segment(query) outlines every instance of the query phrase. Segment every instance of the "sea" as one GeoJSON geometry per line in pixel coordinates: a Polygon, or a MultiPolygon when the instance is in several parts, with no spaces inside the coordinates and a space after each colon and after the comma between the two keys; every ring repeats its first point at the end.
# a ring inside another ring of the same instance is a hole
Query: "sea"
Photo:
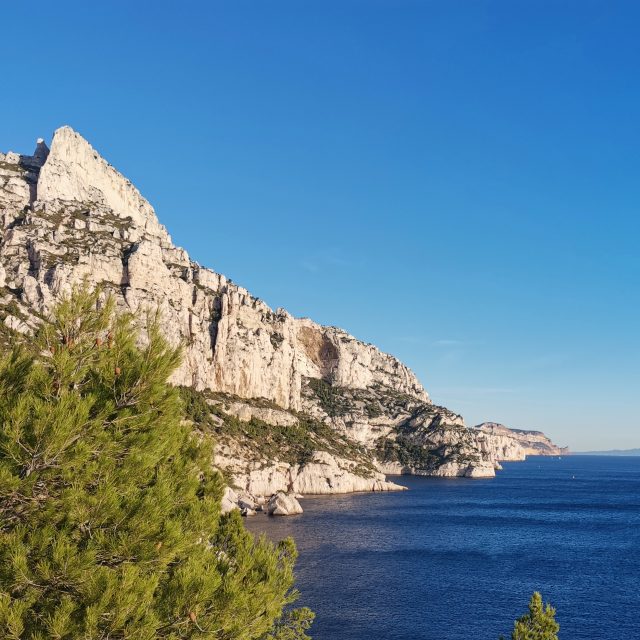
{"type": "Polygon", "coordinates": [[[297,605],[313,608],[317,616],[310,633],[315,640],[497,640],[501,634],[509,638],[515,619],[526,611],[530,595],[537,590],[556,608],[561,640],[640,640],[640,457],[569,456],[559,457],[531,457],[524,462],[505,463],[494,479],[436,479],[405,476],[394,479],[410,489],[403,492],[301,498],[304,515],[285,517],[254,516],[246,520],[249,529],[275,540],[292,535],[299,550],[296,575],[300,597],[297,605]]]}

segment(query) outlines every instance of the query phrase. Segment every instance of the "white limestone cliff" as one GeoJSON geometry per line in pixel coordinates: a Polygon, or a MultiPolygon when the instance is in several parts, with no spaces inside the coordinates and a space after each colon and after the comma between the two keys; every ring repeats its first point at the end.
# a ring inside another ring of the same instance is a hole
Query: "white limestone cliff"
{"type": "Polygon", "coordinates": [[[486,422],[474,427],[477,434],[477,441],[482,451],[499,461],[521,461],[532,455],[555,456],[568,454],[568,448],[555,445],[545,434],[539,431],[534,431],[511,429],[501,424],[492,422],[486,422]]]}
{"type": "MultiPolygon", "coordinates": [[[[306,319],[296,319],[282,309],[272,311],[266,304],[222,276],[191,261],[184,250],[172,245],[153,209],[132,184],[103,159],[80,135],[68,127],[56,130],[48,157],[37,176],[37,188],[29,200],[28,186],[21,171],[4,171],[7,179],[0,193],[0,210],[5,212],[5,229],[1,257],[9,286],[22,292],[37,313],[46,313],[59,295],[86,278],[90,284],[102,284],[114,292],[123,308],[141,314],[147,308],[160,307],[169,340],[185,344],[185,360],[173,380],[178,383],[219,390],[245,397],[265,397],[286,408],[300,409],[302,380],[306,377],[321,377],[341,386],[364,388],[376,383],[427,400],[428,396],[412,372],[394,358],[334,327],[324,327],[306,319]]],[[[4,161],[0,168],[16,166],[4,161]]]]}
{"type": "MultiPolygon", "coordinates": [[[[245,446],[229,443],[217,462],[231,472],[244,492],[262,496],[281,490],[302,493],[324,493],[399,489],[384,479],[383,472],[480,477],[493,476],[497,452],[487,444],[488,434],[466,428],[460,416],[434,404],[414,374],[397,359],[335,327],[322,326],[308,319],[296,319],[283,309],[275,310],[226,278],[192,261],[184,250],[174,245],[154,210],[132,183],[102,158],[84,138],[67,126],[55,131],[50,150],[40,140],[33,155],[0,154],[0,222],[3,230],[0,245],[0,340],[11,341],[18,333],[27,335],[73,285],[86,281],[111,293],[120,309],[130,311],[144,324],[147,310],[159,309],[166,338],[184,347],[184,359],[171,382],[228,395],[248,420],[258,398],[274,404],[270,415],[260,418],[273,425],[280,419],[298,425],[301,413],[329,426],[352,446],[346,457],[327,446],[302,463],[287,463],[278,459],[256,462],[245,446]]],[[[229,401],[225,409],[235,415],[229,401]]]]}
{"type": "Polygon", "coordinates": [[[37,198],[42,202],[50,202],[59,201],[97,204],[108,209],[114,214],[124,219],[130,218],[133,223],[150,235],[170,244],[170,239],[165,229],[159,223],[152,207],[142,196],[136,187],[98,154],[88,142],[70,127],[64,125],[55,132],[49,154],[40,172],[37,184],[37,198]]]}

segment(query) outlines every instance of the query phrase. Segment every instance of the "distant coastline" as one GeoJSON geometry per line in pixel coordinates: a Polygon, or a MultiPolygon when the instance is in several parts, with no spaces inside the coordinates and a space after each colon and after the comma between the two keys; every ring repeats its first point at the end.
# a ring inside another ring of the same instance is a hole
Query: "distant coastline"
{"type": "Polygon", "coordinates": [[[576,451],[572,452],[572,455],[592,455],[615,456],[640,456],[640,448],[634,448],[630,449],[618,449],[598,451],[576,451]]]}

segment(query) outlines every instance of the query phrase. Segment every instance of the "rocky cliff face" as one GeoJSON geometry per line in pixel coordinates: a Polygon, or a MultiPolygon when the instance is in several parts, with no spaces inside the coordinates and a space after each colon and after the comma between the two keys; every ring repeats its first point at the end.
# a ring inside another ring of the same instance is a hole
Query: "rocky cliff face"
{"type": "Polygon", "coordinates": [[[282,460],[262,461],[257,469],[245,450],[248,444],[228,441],[221,461],[247,489],[266,493],[288,487],[301,492],[389,489],[379,471],[435,475],[490,476],[494,473],[495,451],[486,445],[487,434],[467,429],[460,416],[434,405],[413,373],[397,359],[339,329],[292,317],[283,309],[274,310],[225,277],[192,261],[184,250],[175,246],[153,209],[131,182],[105,161],[78,133],[65,126],[55,132],[50,151],[40,139],[34,155],[0,154],[0,220],[3,235],[0,246],[0,338],[7,343],[20,334],[29,334],[60,296],[84,280],[113,294],[120,309],[134,313],[144,323],[146,310],[159,308],[168,340],[184,345],[184,361],[172,380],[176,384],[225,394],[229,411],[232,398],[245,402],[245,414],[263,398],[299,425],[301,414],[328,426],[349,442],[356,444],[378,471],[363,472],[361,462],[329,450],[319,451],[284,470],[282,460]]]}
{"type": "Polygon", "coordinates": [[[480,447],[485,453],[499,461],[520,461],[531,455],[555,456],[569,454],[568,448],[555,445],[545,434],[539,431],[529,431],[509,428],[497,423],[488,422],[475,426],[474,430],[478,432],[476,439],[480,447]]]}
{"type": "Polygon", "coordinates": [[[413,374],[396,359],[338,329],[295,318],[282,309],[274,311],[244,289],[190,260],[185,250],[175,247],[151,206],[125,177],[108,164],[82,137],[67,126],[56,131],[49,153],[41,142],[37,156],[5,155],[0,166],[0,208],[4,230],[1,257],[7,286],[16,292],[17,301],[43,315],[59,295],[85,278],[92,284],[101,284],[115,293],[122,308],[135,313],[160,306],[169,340],[185,344],[186,357],[174,380],[178,383],[225,391],[239,396],[268,398],[285,408],[301,409],[301,391],[304,378],[321,378],[346,388],[363,389],[376,384],[428,401],[427,394],[413,374]]]}

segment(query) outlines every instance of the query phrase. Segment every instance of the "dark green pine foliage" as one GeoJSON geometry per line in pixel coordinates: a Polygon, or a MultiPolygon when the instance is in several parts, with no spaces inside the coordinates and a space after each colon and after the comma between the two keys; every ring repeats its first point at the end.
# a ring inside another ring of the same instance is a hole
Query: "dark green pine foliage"
{"type": "Polygon", "coordinates": [[[42,325],[33,351],[17,348],[0,362],[0,638],[16,640],[90,640],[203,638],[225,640],[266,638],[280,640],[303,639],[313,616],[307,609],[289,610],[297,592],[292,590],[295,549],[290,539],[275,546],[263,539],[255,540],[245,529],[237,513],[221,517],[219,504],[223,487],[220,475],[211,468],[212,452],[209,440],[195,438],[183,418],[179,395],[166,381],[180,360],[180,351],[169,346],[162,336],[156,319],[150,317],[141,348],[130,316],[115,315],[113,302],[82,288],[60,303],[51,321],[42,325]]]}
{"type": "Polygon", "coordinates": [[[512,640],[558,640],[559,625],[555,619],[556,610],[549,604],[544,605],[540,593],[534,592],[528,606],[529,612],[518,619],[514,624],[514,628],[511,636],[512,640]]]}

